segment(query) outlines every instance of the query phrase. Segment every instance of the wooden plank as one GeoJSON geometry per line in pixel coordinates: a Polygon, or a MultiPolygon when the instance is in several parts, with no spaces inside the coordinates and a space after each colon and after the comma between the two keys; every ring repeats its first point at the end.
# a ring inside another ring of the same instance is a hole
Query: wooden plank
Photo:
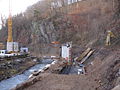
{"type": "Polygon", "coordinates": [[[81,61],[91,50],[91,48],[87,48],[80,56],[81,57],[77,57],[79,58],[75,60],[77,61],[81,61]]]}
{"type": "Polygon", "coordinates": [[[83,60],[82,58],[81,65],[83,63],[93,54],[94,50],[91,50],[83,60]]]}

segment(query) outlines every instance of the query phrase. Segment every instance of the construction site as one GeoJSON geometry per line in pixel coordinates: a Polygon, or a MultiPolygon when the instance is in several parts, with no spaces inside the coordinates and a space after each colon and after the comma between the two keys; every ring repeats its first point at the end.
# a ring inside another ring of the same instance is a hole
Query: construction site
{"type": "Polygon", "coordinates": [[[9,14],[6,19],[1,15],[0,43],[0,90],[120,90],[120,0],[40,0],[32,5],[28,6],[25,11],[16,15],[12,15],[12,6],[10,2],[14,2],[13,0],[9,0],[9,11],[8,9],[9,14]]]}

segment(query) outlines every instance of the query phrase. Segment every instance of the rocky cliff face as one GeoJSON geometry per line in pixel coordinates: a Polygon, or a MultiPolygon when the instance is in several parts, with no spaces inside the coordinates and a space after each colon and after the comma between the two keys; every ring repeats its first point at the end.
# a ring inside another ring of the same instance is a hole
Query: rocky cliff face
{"type": "Polygon", "coordinates": [[[64,42],[70,41],[69,38],[70,36],[67,37],[68,34],[66,33],[72,33],[70,32],[66,31],[70,29],[71,31],[73,26],[68,22],[70,21],[65,21],[63,18],[65,17],[57,17],[56,19],[54,18],[51,19],[51,18],[46,19],[42,20],[34,21],[32,22],[31,37],[32,43],[29,45],[35,46],[37,46],[32,48],[31,47],[32,51],[44,53],[44,54],[50,52],[51,52],[53,56],[53,51],[55,56],[57,51],[58,53],[59,51],[59,49],[56,49],[53,44],[50,44],[55,41],[64,42]],[[39,50],[37,49],[40,48],[39,50]],[[52,48],[52,53],[51,51],[52,48]]]}
{"type": "Polygon", "coordinates": [[[58,34],[57,30],[56,30],[54,25],[52,21],[47,20],[45,21],[46,20],[41,21],[43,20],[36,22],[32,22],[33,27],[32,28],[33,40],[35,36],[35,38],[36,42],[49,43],[53,42],[51,41],[56,41],[57,37],[58,39],[58,34]]]}

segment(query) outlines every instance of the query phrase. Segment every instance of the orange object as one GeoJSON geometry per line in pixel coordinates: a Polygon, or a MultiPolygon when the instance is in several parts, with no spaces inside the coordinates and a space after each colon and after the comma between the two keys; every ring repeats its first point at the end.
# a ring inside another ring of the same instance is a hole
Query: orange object
{"type": "Polygon", "coordinates": [[[60,42],[56,41],[54,41],[50,43],[54,44],[60,44],[60,42]]]}
{"type": "Polygon", "coordinates": [[[8,37],[7,42],[13,42],[12,33],[12,17],[10,13],[8,20],[8,37]]]}
{"type": "Polygon", "coordinates": [[[13,42],[12,29],[12,18],[10,6],[10,0],[9,1],[9,12],[8,25],[8,37],[7,42],[13,42]]]}

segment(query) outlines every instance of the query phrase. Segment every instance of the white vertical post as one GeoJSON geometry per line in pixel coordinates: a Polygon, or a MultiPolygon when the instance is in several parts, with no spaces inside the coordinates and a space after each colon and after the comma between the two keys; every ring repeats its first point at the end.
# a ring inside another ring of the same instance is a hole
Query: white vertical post
{"type": "Polygon", "coordinates": [[[13,51],[13,42],[7,42],[7,52],[9,52],[13,51]]]}
{"type": "Polygon", "coordinates": [[[72,42],[70,42],[64,45],[62,45],[62,53],[61,51],[62,58],[68,61],[68,63],[71,62],[72,58],[71,47],[72,49],[72,42]]]}

